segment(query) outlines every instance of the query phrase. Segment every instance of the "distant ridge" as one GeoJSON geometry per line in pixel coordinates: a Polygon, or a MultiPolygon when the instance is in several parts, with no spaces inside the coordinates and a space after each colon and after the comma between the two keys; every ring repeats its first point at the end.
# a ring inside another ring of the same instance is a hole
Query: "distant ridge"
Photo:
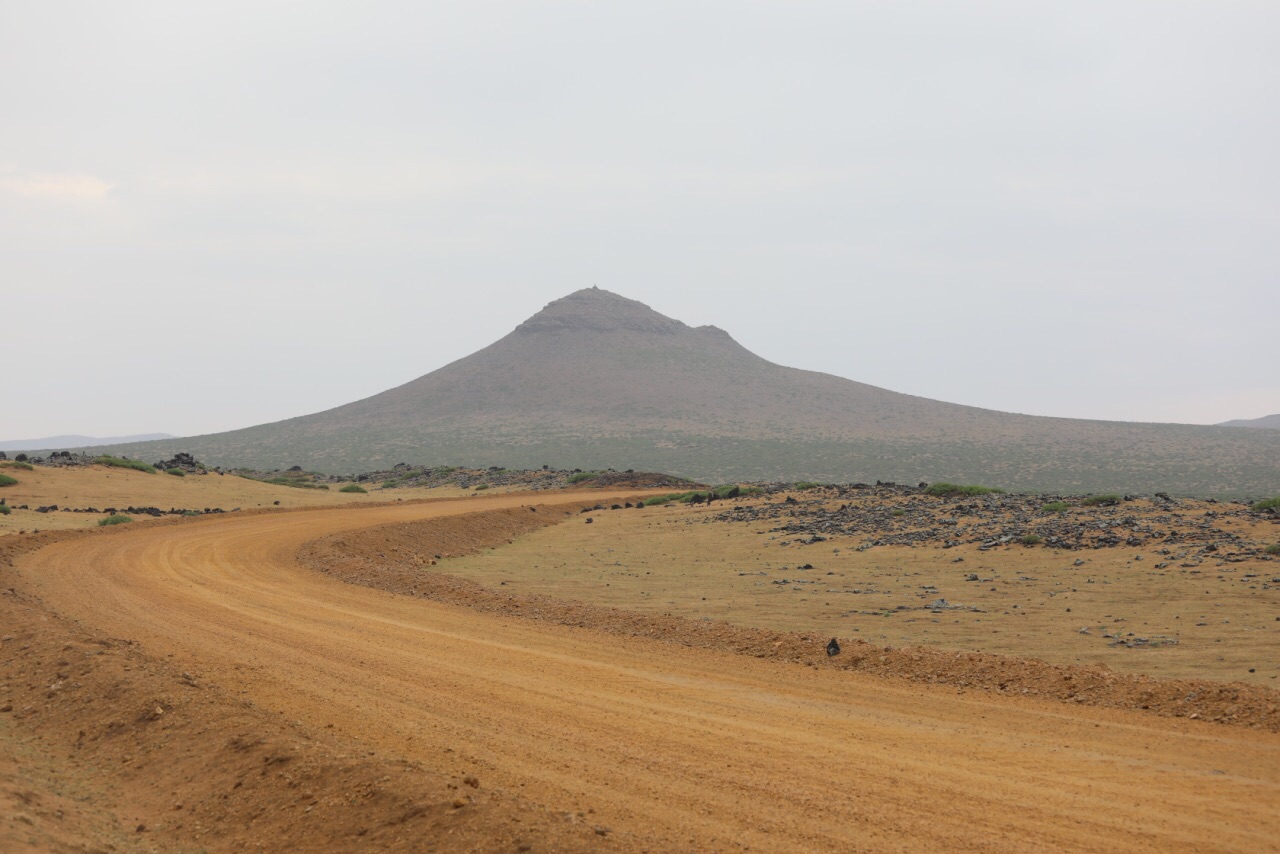
{"type": "Polygon", "coordinates": [[[1025,490],[1069,492],[1171,492],[1212,496],[1280,494],[1280,432],[1207,426],[1089,421],[1010,414],[911,396],[830,375],[784,367],[757,357],[716,326],[691,327],[620,295],[592,287],[555,300],[492,345],[401,386],[324,412],[220,434],[121,446],[117,450],[150,461],[188,450],[206,463],[347,473],[383,469],[400,462],[435,465],[635,469],[684,475],[703,480],[925,481],[948,480],[1025,490]]]}
{"type": "Polygon", "coordinates": [[[100,446],[107,446],[125,443],[133,443],[176,438],[171,434],[163,433],[150,433],[116,437],[93,437],[78,435],[62,435],[37,439],[15,440],[0,440],[0,450],[7,451],[54,450],[77,448],[89,445],[100,446]]]}
{"type": "Polygon", "coordinates": [[[1274,414],[1253,419],[1239,419],[1223,422],[1219,426],[1241,427],[1257,429],[1276,429],[1280,430],[1280,414],[1274,414]]]}

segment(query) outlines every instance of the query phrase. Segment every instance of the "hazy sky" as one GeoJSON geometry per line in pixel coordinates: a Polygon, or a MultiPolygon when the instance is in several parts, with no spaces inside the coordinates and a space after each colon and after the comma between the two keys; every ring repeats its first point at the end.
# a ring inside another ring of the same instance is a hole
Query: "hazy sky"
{"type": "Polygon", "coordinates": [[[714,323],[767,359],[939,399],[1031,414],[1204,423],[1280,412],[1280,49],[1280,2],[730,2],[80,3],[0,1],[0,439],[64,433],[213,432],[326,409],[401,384],[489,344],[556,297],[596,283],[694,325],[714,323]]]}

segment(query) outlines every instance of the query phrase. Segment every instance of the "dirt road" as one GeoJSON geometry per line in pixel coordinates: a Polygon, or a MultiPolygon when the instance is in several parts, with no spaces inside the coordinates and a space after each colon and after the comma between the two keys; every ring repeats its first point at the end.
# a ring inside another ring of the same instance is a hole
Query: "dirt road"
{"type": "Polygon", "coordinates": [[[326,730],[359,749],[474,778],[599,827],[598,844],[623,850],[965,850],[1276,850],[1280,836],[1280,736],[1237,728],[916,685],[483,614],[338,582],[300,567],[294,557],[302,543],[341,531],[529,503],[527,495],[450,502],[216,518],[57,543],[18,560],[19,583],[53,609],[107,635],[126,639],[307,728],[326,730]]]}

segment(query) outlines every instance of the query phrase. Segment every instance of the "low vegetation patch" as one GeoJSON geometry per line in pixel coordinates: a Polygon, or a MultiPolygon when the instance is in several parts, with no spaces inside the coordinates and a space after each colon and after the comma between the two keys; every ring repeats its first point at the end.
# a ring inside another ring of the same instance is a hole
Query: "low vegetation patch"
{"type": "Polygon", "coordinates": [[[0,504],[0,515],[9,515],[11,512],[11,508],[6,504],[0,504]]]}
{"type": "Polygon", "coordinates": [[[490,488],[490,484],[480,484],[475,487],[475,491],[479,491],[486,490],[490,488]]]}
{"type": "Polygon", "coordinates": [[[95,458],[94,462],[99,465],[131,469],[153,474],[157,472],[154,466],[135,460],[131,460],[108,455],[105,455],[95,458]]]}
{"type": "Polygon", "coordinates": [[[352,483],[342,487],[338,491],[341,493],[352,493],[367,494],[367,490],[357,484],[352,483]]]}
{"type": "Polygon", "coordinates": [[[1280,556],[1280,544],[1272,544],[1267,546],[1264,550],[1266,554],[1276,556],[1280,556]]]}
{"type": "Polygon", "coordinates": [[[584,471],[582,472],[574,473],[567,479],[567,483],[572,485],[596,478],[598,477],[600,473],[595,471],[584,471]]]}
{"type": "Polygon", "coordinates": [[[795,483],[795,489],[799,491],[804,491],[822,487],[823,484],[815,482],[805,481],[795,483]]]}
{"type": "Polygon", "coordinates": [[[184,477],[186,473],[183,469],[174,467],[176,468],[170,468],[165,470],[166,474],[179,477],[184,477]]]}
{"type": "Polygon", "coordinates": [[[1051,512],[1058,513],[1065,512],[1070,506],[1065,502],[1059,501],[1054,501],[1043,505],[1041,509],[1044,512],[1051,512]]]}
{"type": "Polygon", "coordinates": [[[307,489],[329,490],[328,484],[319,484],[288,477],[275,477],[262,481],[269,484],[285,486],[296,488],[307,489]]]}
{"type": "Polygon", "coordinates": [[[1020,542],[1024,545],[1029,546],[1039,545],[1042,541],[1042,538],[1035,534],[1027,534],[1020,538],[1020,542]]]}
{"type": "Polygon", "coordinates": [[[1280,510],[1280,497],[1276,497],[1256,502],[1252,505],[1250,509],[1256,512],[1271,510],[1280,510]]]}
{"type": "Polygon", "coordinates": [[[978,485],[964,485],[945,482],[930,484],[926,489],[926,494],[943,497],[958,496],[975,496],[991,494],[1000,494],[1005,493],[1003,489],[978,485]]]}
{"type": "Polygon", "coordinates": [[[1083,506],[1114,506],[1119,504],[1122,500],[1121,496],[1114,494],[1091,495],[1081,501],[1083,506]]]}
{"type": "Polygon", "coordinates": [[[5,474],[0,474],[0,487],[10,486],[18,483],[17,479],[5,474]]]}
{"type": "Polygon", "coordinates": [[[7,468],[11,468],[32,471],[34,470],[33,466],[29,463],[25,462],[13,461],[11,462],[6,462],[0,463],[0,467],[7,468]]]}
{"type": "Polygon", "coordinates": [[[740,496],[757,494],[762,491],[757,487],[729,484],[716,487],[709,490],[697,490],[653,496],[643,501],[644,506],[652,506],[670,503],[698,504],[706,502],[710,498],[717,500],[723,500],[740,496]]]}
{"type": "Polygon", "coordinates": [[[120,514],[114,514],[99,520],[98,526],[109,526],[129,523],[133,521],[131,516],[120,514]]]}

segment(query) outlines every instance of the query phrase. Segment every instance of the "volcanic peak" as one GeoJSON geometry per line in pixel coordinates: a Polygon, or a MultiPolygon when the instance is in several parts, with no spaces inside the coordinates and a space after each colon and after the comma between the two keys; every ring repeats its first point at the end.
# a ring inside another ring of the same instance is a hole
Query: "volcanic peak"
{"type": "Polygon", "coordinates": [[[516,328],[515,333],[568,332],[611,332],[627,330],[670,335],[674,335],[690,329],[686,324],[662,315],[644,304],[596,287],[577,291],[550,303],[516,328]]]}

